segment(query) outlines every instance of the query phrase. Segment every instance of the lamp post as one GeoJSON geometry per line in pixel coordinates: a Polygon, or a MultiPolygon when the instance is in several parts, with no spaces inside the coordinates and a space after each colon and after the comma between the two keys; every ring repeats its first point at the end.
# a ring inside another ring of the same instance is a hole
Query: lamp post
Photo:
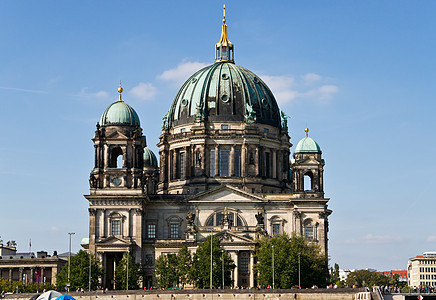
{"type": "Polygon", "coordinates": [[[274,260],[274,245],[272,245],[272,278],[273,282],[272,287],[274,290],[275,286],[275,272],[274,267],[275,269],[274,260]]]}
{"type": "Polygon", "coordinates": [[[300,260],[301,262],[301,252],[298,252],[298,260],[299,272],[298,276],[299,280],[299,287],[301,290],[301,265],[300,260]]]}
{"type": "Polygon", "coordinates": [[[88,288],[90,292],[91,290],[91,273],[92,261],[91,257],[92,255],[93,254],[89,253],[89,288],[88,288]]]}
{"type": "Polygon", "coordinates": [[[224,274],[224,248],[222,251],[222,288],[225,289],[225,284],[224,279],[225,281],[224,274]]]}
{"type": "Polygon", "coordinates": [[[126,290],[130,289],[129,288],[129,277],[128,273],[129,263],[129,252],[126,252],[126,290]]]}
{"type": "Polygon", "coordinates": [[[210,263],[210,289],[212,289],[212,284],[213,278],[212,280],[213,272],[212,268],[213,266],[213,258],[212,254],[213,246],[213,229],[211,229],[211,242],[210,240],[211,246],[210,263]]]}
{"type": "Polygon", "coordinates": [[[75,234],[74,232],[70,232],[69,234],[68,232],[69,238],[69,248],[68,265],[68,276],[67,289],[69,293],[70,283],[70,277],[71,261],[71,236],[75,234]]]}

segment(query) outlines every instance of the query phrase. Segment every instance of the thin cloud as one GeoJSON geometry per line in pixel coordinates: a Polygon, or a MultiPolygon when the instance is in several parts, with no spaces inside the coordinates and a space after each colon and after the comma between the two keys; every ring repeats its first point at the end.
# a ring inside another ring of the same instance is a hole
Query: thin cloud
{"type": "Polygon", "coordinates": [[[204,67],[208,65],[208,64],[200,62],[199,62],[182,61],[177,67],[164,71],[162,74],[158,75],[158,78],[165,81],[169,81],[177,85],[179,85],[183,83],[187,78],[197,71],[204,67]]]}
{"type": "Polygon", "coordinates": [[[428,242],[436,242],[436,236],[428,236],[426,240],[428,242]]]}
{"type": "Polygon", "coordinates": [[[345,244],[385,244],[402,242],[403,238],[399,236],[383,235],[378,235],[368,234],[364,236],[359,238],[347,240],[344,241],[345,244]]]}
{"type": "Polygon", "coordinates": [[[137,99],[145,101],[153,100],[157,92],[156,86],[152,86],[154,85],[150,83],[145,83],[141,82],[130,90],[129,94],[131,95],[137,99]]]}
{"type": "Polygon", "coordinates": [[[97,92],[87,92],[88,87],[85,87],[81,89],[81,91],[77,94],[73,96],[84,98],[93,98],[102,99],[106,99],[109,97],[109,93],[105,91],[102,90],[97,92]]]}
{"type": "Polygon", "coordinates": [[[315,73],[309,73],[304,75],[297,77],[283,75],[279,76],[263,75],[262,78],[272,91],[279,105],[282,105],[296,100],[305,99],[320,102],[325,102],[333,98],[333,95],[337,93],[340,89],[335,85],[331,85],[325,84],[325,79],[321,76],[315,73]]]}
{"type": "Polygon", "coordinates": [[[0,86],[0,89],[9,90],[17,91],[22,92],[30,93],[45,94],[48,92],[40,90],[35,90],[19,88],[8,87],[0,86]]]}

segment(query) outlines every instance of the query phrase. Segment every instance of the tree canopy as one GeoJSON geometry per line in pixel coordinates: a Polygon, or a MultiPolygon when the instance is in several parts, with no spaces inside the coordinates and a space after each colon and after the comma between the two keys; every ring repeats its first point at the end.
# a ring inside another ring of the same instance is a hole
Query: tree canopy
{"type": "Polygon", "coordinates": [[[143,277],[143,271],[139,263],[134,263],[132,258],[129,253],[125,253],[121,261],[117,265],[115,271],[115,283],[116,289],[127,289],[127,283],[128,285],[128,289],[139,289],[139,284],[143,277]]]}
{"type": "Polygon", "coordinates": [[[263,237],[257,241],[259,245],[256,250],[257,263],[254,268],[259,285],[266,286],[273,285],[273,245],[274,247],[274,284],[276,288],[290,288],[299,284],[299,261],[300,263],[300,281],[302,287],[310,287],[314,285],[323,286],[327,285],[328,271],[327,258],[318,245],[307,241],[304,237],[298,236],[294,233],[290,238],[287,234],[283,234],[272,237],[263,237]]]}
{"type": "MultiPolygon", "coordinates": [[[[91,289],[96,290],[99,286],[99,278],[102,274],[102,270],[99,262],[95,259],[93,255],[89,254],[82,250],[80,250],[77,254],[71,257],[70,280],[70,290],[76,290],[82,288],[87,291],[89,287],[89,268],[91,263],[91,289]]],[[[61,271],[56,276],[56,284],[59,289],[64,289],[68,282],[68,262],[61,271]]]]}

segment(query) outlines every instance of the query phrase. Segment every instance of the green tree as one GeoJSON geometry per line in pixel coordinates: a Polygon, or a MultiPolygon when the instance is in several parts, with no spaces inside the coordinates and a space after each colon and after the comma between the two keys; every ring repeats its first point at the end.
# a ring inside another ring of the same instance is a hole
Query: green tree
{"type": "Polygon", "coordinates": [[[257,274],[258,283],[264,286],[273,285],[272,249],[274,244],[274,278],[275,288],[290,288],[299,284],[299,260],[300,264],[301,287],[309,287],[315,285],[324,287],[327,283],[328,275],[327,257],[321,251],[320,247],[314,243],[309,242],[303,237],[293,234],[291,238],[286,234],[270,237],[263,237],[258,240],[258,246],[256,250],[257,263],[253,269],[257,274]]]}
{"type": "Polygon", "coordinates": [[[220,247],[219,239],[216,237],[211,238],[210,235],[205,241],[199,244],[197,249],[193,256],[192,265],[190,275],[193,284],[198,288],[210,288],[211,253],[211,242],[212,244],[212,285],[216,288],[222,286],[222,266],[224,263],[224,280],[225,286],[231,286],[231,270],[235,267],[233,262],[227,252],[223,251],[220,247]]]}
{"type": "Polygon", "coordinates": [[[351,287],[355,285],[357,287],[369,286],[378,285],[376,286],[386,285],[388,282],[389,278],[385,275],[381,273],[377,272],[372,272],[368,270],[357,270],[348,274],[346,281],[347,285],[351,287]]]}
{"type": "Polygon", "coordinates": [[[336,262],[333,269],[333,267],[331,267],[330,274],[331,278],[330,282],[333,284],[339,284],[340,280],[339,270],[339,266],[336,262]]]}
{"type": "Polygon", "coordinates": [[[129,253],[125,253],[121,261],[117,265],[115,271],[115,283],[116,289],[127,289],[127,282],[129,289],[139,289],[139,284],[142,279],[143,275],[143,271],[139,263],[134,263],[132,258],[129,253]],[[126,275],[128,270],[128,276],[126,275]]]}
{"type": "Polygon", "coordinates": [[[187,284],[191,282],[191,278],[190,273],[192,266],[192,258],[187,246],[188,245],[184,245],[180,250],[177,255],[177,265],[178,279],[178,283],[183,287],[187,284]]]}
{"type": "MultiPolygon", "coordinates": [[[[77,254],[71,257],[70,280],[70,290],[74,290],[82,288],[87,291],[89,287],[89,268],[91,263],[91,289],[96,290],[99,286],[99,279],[102,275],[102,269],[99,262],[95,258],[92,254],[89,254],[82,250],[80,250],[77,254]]],[[[56,284],[58,289],[64,289],[68,282],[68,262],[63,268],[56,276],[56,284]]]]}
{"type": "Polygon", "coordinates": [[[176,254],[163,254],[156,260],[155,267],[155,278],[157,287],[162,288],[169,288],[174,286],[178,284],[179,278],[179,274],[177,266],[178,260],[176,254]]]}

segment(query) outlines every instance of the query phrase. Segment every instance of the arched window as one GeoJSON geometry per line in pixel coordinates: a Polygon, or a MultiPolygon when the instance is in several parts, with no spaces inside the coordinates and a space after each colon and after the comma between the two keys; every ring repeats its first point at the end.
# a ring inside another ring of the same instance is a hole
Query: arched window
{"type": "MultiPolygon", "coordinates": [[[[217,226],[222,225],[222,223],[224,219],[224,210],[220,211],[218,211],[214,213],[210,216],[209,217],[206,222],[206,226],[217,226]]],[[[246,226],[246,223],[238,213],[234,211],[231,211],[227,210],[228,217],[230,221],[231,226],[246,226]],[[235,222],[236,219],[236,224],[235,222]]]]}
{"type": "Polygon", "coordinates": [[[312,183],[313,176],[311,172],[308,172],[304,174],[304,191],[311,191],[313,190],[312,183]]]}
{"type": "Polygon", "coordinates": [[[273,216],[269,219],[270,225],[270,235],[272,236],[282,234],[284,231],[284,226],[285,220],[280,217],[276,215],[274,216],[273,216]]]}
{"type": "Polygon", "coordinates": [[[314,239],[314,228],[313,223],[311,219],[308,219],[304,221],[304,234],[305,238],[309,241],[313,241],[314,239]]]}
{"type": "Polygon", "coordinates": [[[123,166],[123,153],[121,148],[120,147],[116,147],[111,150],[111,153],[110,158],[111,156],[110,162],[110,166],[108,167],[115,168],[122,168],[123,166]]]}

